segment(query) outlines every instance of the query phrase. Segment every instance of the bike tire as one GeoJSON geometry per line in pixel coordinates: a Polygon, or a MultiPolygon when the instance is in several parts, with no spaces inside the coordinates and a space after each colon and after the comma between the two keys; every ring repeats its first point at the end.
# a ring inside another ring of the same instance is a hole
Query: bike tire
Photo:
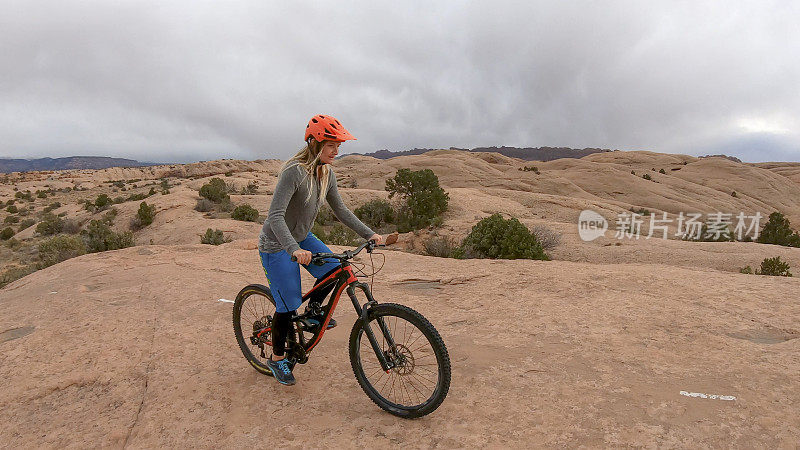
{"type": "Polygon", "coordinates": [[[250,297],[254,295],[264,296],[270,302],[274,309],[275,303],[270,291],[267,287],[260,285],[249,285],[242,289],[237,296],[233,306],[233,316],[232,318],[234,331],[238,345],[247,361],[259,372],[266,375],[273,376],[271,371],[266,364],[261,361],[257,356],[252,353],[250,345],[243,334],[241,326],[242,309],[245,301],[250,297]]]}
{"type": "MultiPolygon", "coordinates": [[[[433,391],[430,397],[420,404],[410,406],[396,403],[384,397],[369,380],[365,373],[362,361],[361,340],[366,339],[369,350],[364,352],[366,356],[377,361],[375,354],[364,331],[362,322],[358,320],[354,325],[350,335],[349,350],[352,369],[360,386],[372,401],[381,408],[394,415],[405,418],[417,418],[429,414],[438,408],[444,400],[449,390],[451,378],[451,367],[448,353],[442,338],[434,327],[426,318],[416,311],[406,306],[390,303],[376,305],[370,310],[368,316],[368,321],[371,325],[379,317],[395,317],[403,319],[412,324],[426,338],[432,349],[436,359],[437,371],[437,380],[433,391]]],[[[376,322],[371,328],[380,342],[381,330],[376,322]]]]}

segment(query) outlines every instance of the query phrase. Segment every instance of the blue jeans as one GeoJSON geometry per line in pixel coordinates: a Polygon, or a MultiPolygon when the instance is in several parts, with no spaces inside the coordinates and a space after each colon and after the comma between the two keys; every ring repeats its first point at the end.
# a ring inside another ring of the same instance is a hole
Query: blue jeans
{"type": "MultiPolygon", "coordinates": [[[[270,289],[276,304],[276,311],[281,313],[294,312],[302,303],[301,283],[299,263],[291,261],[291,256],[284,250],[272,253],[259,252],[261,260],[270,289]]],[[[331,251],[322,241],[310,232],[303,241],[298,242],[300,248],[314,253],[331,251]]],[[[321,266],[311,264],[303,266],[311,275],[318,279],[340,265],[338,261],[329,259],[327,263],[321,266]]]]}

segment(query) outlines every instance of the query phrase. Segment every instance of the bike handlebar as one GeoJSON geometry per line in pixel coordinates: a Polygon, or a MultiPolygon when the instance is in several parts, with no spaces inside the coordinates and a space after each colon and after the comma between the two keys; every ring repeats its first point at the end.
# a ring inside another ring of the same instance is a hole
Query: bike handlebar
{"type": "MultiPolygon", "coordinates": [[[[348,260],[354,257],[364,249],[366,248],[368,253],[371,253],[375,247],[386,247],[382,244],[375,244],[374,240],[370,239],[358,247],[354,250],[347,250],[340,254],[324,252],[316,253],[312,254],[311,264],[320,265],[320,266],[325,264],[324,258],[335,258],[341,260],[348,260]]],[[[297,258],[293,255],[291,255],[291,260],[296,263],[297,258]]]]}

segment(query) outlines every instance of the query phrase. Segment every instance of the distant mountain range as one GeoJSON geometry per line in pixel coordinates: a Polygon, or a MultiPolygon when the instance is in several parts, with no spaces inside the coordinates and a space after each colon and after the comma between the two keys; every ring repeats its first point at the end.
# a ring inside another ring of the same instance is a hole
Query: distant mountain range
{"type": "Polygon", "coordinates": [[[122,158],[87,156],[71,156],[73,157],[55,158],[23,159],[4,159],[0,158],[0,173],[35,171],[63,170],[76,169],[102,169],[112,167],[136,167],[158,165],[164,163],[153,163],[141,162],[134,160],[122,158]]]}
{"type": "MultiPolygon", "coordinates": [[[[473,152],[495,152],[510,157],[534,161],[548,161],[563,158],[580,158],[595,153],[616,151],[609,149],[593,148],[575,149],[564,147],[540,147],[528,148],[504,147],[481,147],[470,149],[466,149],[450,147],[451,150],[459,150],[473,152]]],[[[387,150],[381,150],[371,153],[362,154],[358,153],[352,153],[365,156],[369,156],[380,159],[387,159],[399,156],[418,155],[437,149],[422,149],[416,148],[412,150],[394,152],[387,150]]]]}

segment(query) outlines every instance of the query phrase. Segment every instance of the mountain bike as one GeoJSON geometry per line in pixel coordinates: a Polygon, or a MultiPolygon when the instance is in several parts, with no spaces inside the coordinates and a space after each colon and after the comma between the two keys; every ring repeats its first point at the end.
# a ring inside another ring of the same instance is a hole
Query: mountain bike
{"type": "MultiPolygon", "coordinates": [[[[286,356],[292,369],[298,364],[305,364],[324,334],[342,293],[346,291],[358,315],[350,333],[349,354],[352,370],[360,386],[373,402],[393,415],[405,418],[417,418],[433,412],[444,400],[448,392],[451,379],[451,367],[448,353],[442,338],[432,324],[422,315],[411,308],[396,303],[379,303],[374,299],[369,285],[359,280],[349,261],[365,249],[370,254],[378,246],[371,239],[355,249],[338,253],[313,253],[311,264],[323,265],[328,261],[337,261],[341,264],[317,282],[301,299],[309,301],[303,314],[293,314],[291,327],[286,344],[286,356]],[[367,300],[362,304],[355,294],[359,290],[367,300]],[[321,304],[329,291],[331,296],[326,304],[321,304]],[[315,318],[324,317],[321,322],[315,318]]],[[[252,283],[239,292],[233,305],[233,327],[238,344],[248,362],[261,374],[273,375],[265,362],[271,349],[271,323],[275,310],[275,302],[268,286],[252,283]]]]}

